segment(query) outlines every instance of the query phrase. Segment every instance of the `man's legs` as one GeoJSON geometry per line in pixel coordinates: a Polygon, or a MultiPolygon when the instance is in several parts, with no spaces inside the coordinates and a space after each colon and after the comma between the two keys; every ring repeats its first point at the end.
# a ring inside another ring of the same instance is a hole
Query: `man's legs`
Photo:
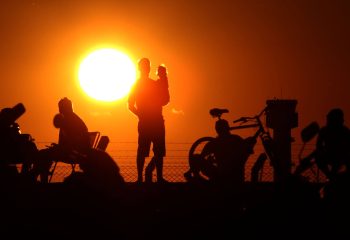
{"type": "Polygon", "coordinates": [[[137,180],[138,184],[143,182],[143,171],[145,160],[145,158],[149,156],[151,142],[148,131],[148,126],[140,122],[138,124],[138,142],[137,157],[136,161],[137,167],[137,172],[138,176],[137,180]]]}
{"type": "Polygon", "coordinates": [[[156,130],[153,144],[153,149],[154,155],[153,160],[154,158],[154,163],[157,173],[157,181],[158,183],[165,182],[167,181],[163,178],[163,159],[165,155],[166,157],[165,135],[165,127],[164,122],[163,120],[159,126],[159,129],[156,130]]]}
{"type": "Polygon", "coordinates": [[[38,158],[34,163],[33,168],[30,173],[30,174],[36,182],[38,176],[40,176],[40,181],[43,183],[48,183],[48,181],[49,171],[51,167],[53,162],[52,159],[57,159],[57,148],[51,147],[52,148],[43,149],[38,152],[38,158]]]}
{"type": "Polygon", "coordinates": [[[156,166],[156,164],[155,157],[152,157],[151,161],[150,161],[145,170],[145,181],[148,182],[152,182],[152,174],[156,166]]]}
{"type": "Polygon", "coordinates": [[[163,157],[161,156],[154,156],[151,160],[146,168],[145,177],[146,182],[152,182],[152,172],[153,172],[155,168],[157,172],[157,182],[164,182],[163,173],[163,157]]]}
{"type": "Polygon", "coordinates": [[[145,157],[143,157],[143,155],[138,153],[137,156],[137,173],[138,175],[137,182],[140,183],[143,181],[143,170],[145,161],[145,157]]]}
{"type": "Polygon", "coordinates": [[[163,182],[165,181],[163,177],[163,157],[161,156],[155,156],[154,158],[157,174],[157,182],[163,182]]]}

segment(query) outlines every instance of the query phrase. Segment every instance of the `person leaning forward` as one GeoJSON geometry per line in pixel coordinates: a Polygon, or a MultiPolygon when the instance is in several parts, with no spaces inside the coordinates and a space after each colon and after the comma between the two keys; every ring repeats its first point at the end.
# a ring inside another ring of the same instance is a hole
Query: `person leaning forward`
{"type": "Polygon", "coordinates": [[[32,174],[35,179],[40,175],[41,181],[45,183],[48,182],[49,171],[52,165],[53,161],[69,162],[74,155],[79,154],[83,155],[87,153],[90,148],[90,140],[87,126],[84,122],[73,110],[73,106],[72,101],[65,97],[60,100],[58,104],[59,114],[56,114],[54,118],[54,126],[59,129],[59,135],[58,144],[53,144],[49,147],[39,151],[37,164],[33,166],[32,174]]]}

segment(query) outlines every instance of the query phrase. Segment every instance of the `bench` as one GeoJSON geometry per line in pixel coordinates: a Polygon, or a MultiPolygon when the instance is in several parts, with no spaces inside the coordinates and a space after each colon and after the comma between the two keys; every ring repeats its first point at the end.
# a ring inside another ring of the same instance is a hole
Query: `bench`
{"type": "MultiPolygon", "coordinates": [[[[90,145],[92,149],[99,149],[97,150],[105,151],[109,143],[109,139],[108,136],[102,135],[104,136],[101,136],[99,131],[91,131],[93,132],[89,132],[90,141],[90,145]]],[[[73,156],[69,163],[72,167],[72,173],[75,172],[76,165],[79,164],[75,159],[81,159],[82,156],[81,155],[80,157],[78,152],[77,155],[73,157],[73,156]]],[[[51,182],[53,176],[58,162],[63,162],[58,160],[57,162],[56,160],[52,169],[49,173],[50,177],[48,182],[51,182]]]]}

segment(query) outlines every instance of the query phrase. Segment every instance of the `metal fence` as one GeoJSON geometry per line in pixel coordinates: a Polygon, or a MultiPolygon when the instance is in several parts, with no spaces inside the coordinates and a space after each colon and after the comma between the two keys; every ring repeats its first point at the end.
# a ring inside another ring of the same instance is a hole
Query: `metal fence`
{"type": "MultiPolygon", "coordinates": [[[[167,155],[164,159],[164,168],[163,172],[164,178],[171,182],[185,182],[184,173],[189,169],[188,160],[188,153],[192,143],[167,143],[167,155]]],[[[133,182],[137,180],[136,159],[136,154],[137,144],[134,142],[110,142],[106,150],[116,162],[120,169],[121,174],[127,182],[133,182]]],[[[70,164],[58,163],[52,178],[52,182],[60,182],[71,173],[72,169],[70,164]]],[[[255,153],[251,155],[246,164],[245,173],[245,177],[246,181],[250,181],[251,177],[251,169],[258,156],[263,150],[261,145],[257,144],[255,147],[255,153]]],[[[312,182],[321,182],[325,180],[324,176],[319,172],[315,166],[305,172],[304,176],[312,182]]],[[[261,172],[261,181],[265,182],[269,182],[273,181],[273,168],[267,160],[261,172]]],[[[301,145],[296,144],[292,146],[292,157],[293,169],[298,163],[298,155],[301,145]]],[[[310,145],[306,147],[305,152],[311,151],[314,146],[310,145]]],[[[38,147],[48,145],[47,143],[40,142],[42,143],[37,143],[38,147]]],[[[146,159],[146,166],[151,157],[146,159]]]]}

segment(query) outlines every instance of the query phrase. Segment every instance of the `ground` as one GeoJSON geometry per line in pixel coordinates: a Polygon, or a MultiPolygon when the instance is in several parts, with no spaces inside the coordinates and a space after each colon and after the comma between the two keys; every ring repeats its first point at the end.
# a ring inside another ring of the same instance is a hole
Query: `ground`
{"type": "Polygon", "coordinates": [[[314,238],[329,235],[336,239],[337,235],[343,237],[346,232],[342,227],[340,217],[347,217],[347,212],[333,206],[320,199],[318,194],[319,186],[294,184],[281,186],[271,183],[246,183],[242,189],[228,192],[209,184],[197,183],[171,183],[162,185],[156,184],[140,185],[133,183],[129,183],[117,190],[112,192],[75,184],[51,183],[47,185],[31,184],[21,181],[11,183],[3,183],[1,187],[2,194],[1,225],[1,232],[12,238],[20,237],[49,238],[55,237],[76,238],[123,239],[232,239],[238,236],[251,239],[272,238],[292,239],[310,237],[314,238]]]}

